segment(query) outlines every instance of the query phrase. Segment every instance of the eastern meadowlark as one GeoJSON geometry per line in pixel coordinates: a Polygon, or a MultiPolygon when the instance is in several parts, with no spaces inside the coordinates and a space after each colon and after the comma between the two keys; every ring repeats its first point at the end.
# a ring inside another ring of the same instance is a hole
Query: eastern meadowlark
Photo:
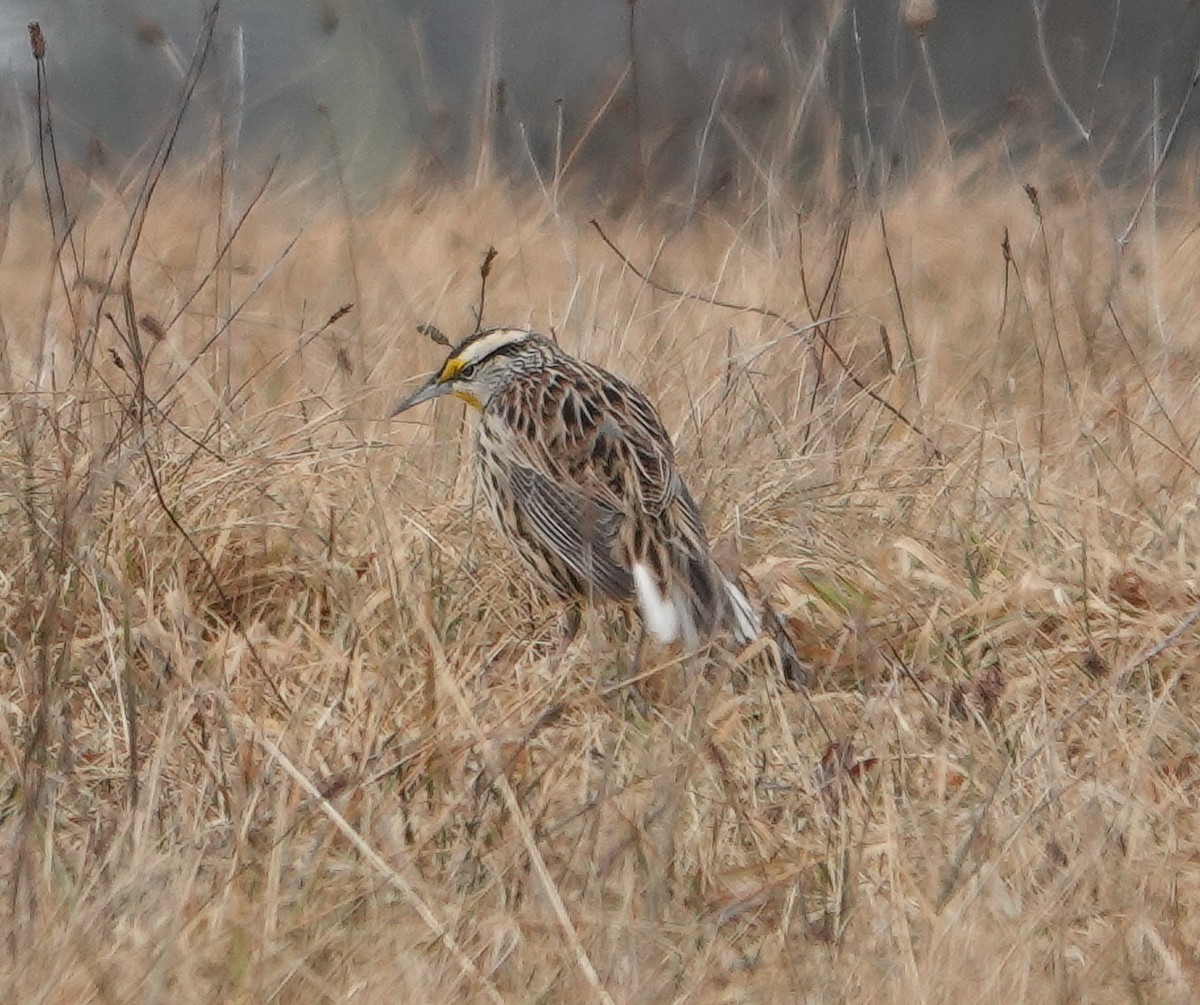
{"type": "MultiPolygon", "coordinates": [[[[393,407],[392,416],[444,395],[454,395],[480,411],[474,450],[476,481],[495,521],[541,589],[572,605],[567,637],[578,628],[579,603],[599,599],[636,604],[647,631],[663,645],[681,639],[690,649],[723,630],[744,646],[763,634],[764,624],[739,584],[726,577],[713,558],[698,508],[676,466],[673,445],[654,407],[641,392],[614,374],[565,353],[555,342],[529,330],[501,327],[473,333],[453,348],[443,364],[420,388],[393,407]]],[[[775,613],[765,606],[768,633],[776,639],[788,678],[803,674],[775,613]]]]}

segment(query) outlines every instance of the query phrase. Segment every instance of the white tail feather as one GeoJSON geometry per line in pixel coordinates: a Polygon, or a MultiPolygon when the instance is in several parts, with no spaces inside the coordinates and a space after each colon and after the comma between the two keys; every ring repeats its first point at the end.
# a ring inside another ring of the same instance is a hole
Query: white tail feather
{"type": "Polygon", "coordinates": [[[634,563],[632,571],[639,608],[646,627],[658,642],[665,645],[674,641],[680,634],[681,620],[679,607],[659,591],[647,566],[641,563],[634,563]]]}
{"type": "MultiPolygon", "coordinates": [[[[642,563],[635,563],[632,570],[638,606],[647,629],[657,642],[664,645],[672,643],[681,637],[688,649],[700,646],[701,638],[688,597],[681,589],[674,589],[669,597],[660,591],[648,566],[642,563]]],[[[761,623],[749,600],[737,584],[722,577],[721,581],[727,593],[729,622],[726,626],[740,645],[745,645],[761,636],[761,623]]]]}

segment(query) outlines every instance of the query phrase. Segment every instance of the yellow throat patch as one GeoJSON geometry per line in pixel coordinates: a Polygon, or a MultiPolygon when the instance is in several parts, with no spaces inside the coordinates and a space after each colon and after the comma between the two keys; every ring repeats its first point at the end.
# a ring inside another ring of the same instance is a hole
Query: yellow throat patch
{"type": "Polygon", "coordinates": [[[477,409],[482,411],[483,406],[481,401],[475,395],[464,389],[457,389],[452,392],[452,395],[464,401],[477,409]]]}

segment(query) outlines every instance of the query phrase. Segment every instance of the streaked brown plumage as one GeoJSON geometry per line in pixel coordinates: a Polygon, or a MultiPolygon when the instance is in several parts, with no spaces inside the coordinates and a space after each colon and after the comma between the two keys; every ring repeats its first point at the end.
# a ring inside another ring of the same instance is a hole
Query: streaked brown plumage
{"type": "Polygon", "coordinates": [[[609,371],[567,355],[551,340],[523,329],[499,328],[470,335],[454,348],[438,372],[393,410],[394,415],[429,399],[452,393],[481,410],[476,433],[475,467],[478,483],[492,516],[538,584],[555,597],[572,602],[607,599],[623,603],[635,602],[650,633],[663,643],[680,638],[690,647],[723,630],[743,645],[760,636],[761,621],[738,584],[727,579],[713,558],[697,506],[677,470],[671,441],[651,403],[635,388],[609,371]]]}

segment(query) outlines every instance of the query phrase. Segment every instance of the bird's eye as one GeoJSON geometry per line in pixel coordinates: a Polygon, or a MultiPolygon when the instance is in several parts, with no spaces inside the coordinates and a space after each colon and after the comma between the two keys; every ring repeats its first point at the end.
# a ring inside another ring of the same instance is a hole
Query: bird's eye
{"type": "Polygon", "coordinates": [[[477,364],[472,363],[465,366],[459,371],[458,376],[461,379],[471,379],[477,368],[477,364]]]}

